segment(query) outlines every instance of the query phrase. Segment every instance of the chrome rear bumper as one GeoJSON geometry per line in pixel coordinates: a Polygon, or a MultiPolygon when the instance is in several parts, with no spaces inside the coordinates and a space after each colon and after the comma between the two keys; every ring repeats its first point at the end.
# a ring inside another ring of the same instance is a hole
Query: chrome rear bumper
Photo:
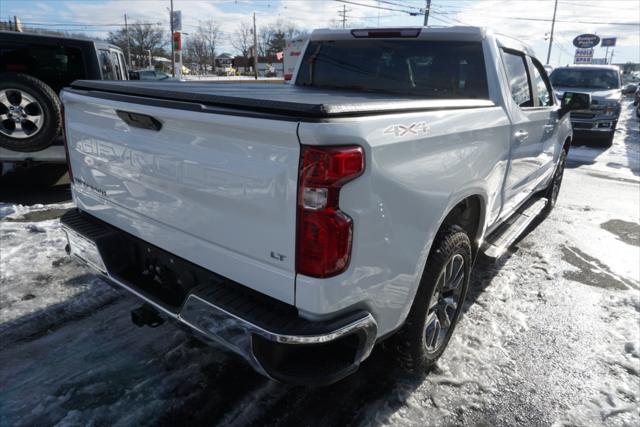
{"type": "Polygon", "coordinates": [[[67,233],[70,255],[90,267],[115,286],[125,289],[146,302],[168,318],[182,325],[204,338],[219,343],[245,358],[256,371],[270,378],[289,383],[308,385],[326,385],[338,381],[356,370],[362,360],[368,357],[376,341],[377,323],[369,312],[358,311],[324,322],[311,322],[292,315],[290,319],[275,316],[262,305],[256,305],[256,310],[266,311],[267,315],[262,318],[250,319],[238,314],[237,306],[244,307],[245,313],[255,303],[248,294],[244,301],[241,293],[228,298],[213,286],[196,286],[190,290],[179,307],[170,307],[146,291],[114,274],[106,253],[108,247],[100,242],[113,233],[132,239],[137,239],[79,211],[70,211],[61,219],[63,230],[67,233]],[[223,302],[232,299],[235,305],[223,302]]]}

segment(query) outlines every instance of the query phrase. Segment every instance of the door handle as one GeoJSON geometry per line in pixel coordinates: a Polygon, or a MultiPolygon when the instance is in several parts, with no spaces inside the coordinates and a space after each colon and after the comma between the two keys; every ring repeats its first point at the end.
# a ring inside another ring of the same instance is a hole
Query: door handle
{"type": "Polygon", "coordinates": [[[518,130],[514,133],[514,137],[519,141],[523,141],[527,139],[528,139],[529,134],[527,131],[523,130],[518,130]]]}
{"type": "Polygon", "coordinates": [[[116,110],[116,114],[126,123],[130,126],[148,130],[159,131],[162,127],[162,123],[155,118],[149,115],[132,112],[125,111],[121,110],[116,110]]]}

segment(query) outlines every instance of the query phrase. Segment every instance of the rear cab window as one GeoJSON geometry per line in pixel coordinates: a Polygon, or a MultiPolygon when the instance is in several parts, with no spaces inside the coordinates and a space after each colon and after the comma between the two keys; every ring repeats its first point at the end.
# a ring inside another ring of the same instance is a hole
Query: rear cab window
{"type": "Polygon", "coordinates": [[[487,80],[482,44],[477,42],[414,40],[395,40],[391,39],[379,40],[365,39],[367,40],[354,40],[316,41],[310,42],[301,63],[295,85],[299,86],[396,94],[406,96],[413,96],[425,99],[489,99],[487,80]]]}

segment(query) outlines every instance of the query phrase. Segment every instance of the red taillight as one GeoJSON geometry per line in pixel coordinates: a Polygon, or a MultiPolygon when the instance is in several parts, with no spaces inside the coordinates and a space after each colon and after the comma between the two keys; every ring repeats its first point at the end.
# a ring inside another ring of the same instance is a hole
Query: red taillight
{"type": "Polygon", "coordinates": [[[73,184],[74,180],[73,179],[73,175],[71,165],[69,152],[68,143],[66,136],[66,125],[64,108],[64,104],[61,104],[61,108],[62,130],[62,135],[63,143],[65,151],[68,173],[70,184],[73,184]]]}
{"type": "Polygon", "coordinates": [[[313,277],[330,277],[343,272],[348,266],[351,248],[353,224],[352,219],[339,209],[339,193],[342,186],[362,174],[364,169],[364,156],[362,148],[357,146],[331,147],[316,147],[302,146],[299,176],[297,250],[296,258],[298,273],[313,277]]]}

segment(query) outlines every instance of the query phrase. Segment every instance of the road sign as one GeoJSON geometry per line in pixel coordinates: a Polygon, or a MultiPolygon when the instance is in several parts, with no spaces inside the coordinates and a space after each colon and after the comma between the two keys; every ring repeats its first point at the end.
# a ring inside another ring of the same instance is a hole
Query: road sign
{"type": "Polygon", "coordinates": [[[596,46],[599,44],[600,40],[599,36],[592,34],[583,34],[574,38],[573,43],[575,47],[580,48],[591,48],[596,46]]]}
{"type": "Polygon", "coordinates": [[[592,58],[591,64],[598,65],[606,65],[607,63],[607,59],[605,58],[592,58]]]}
{"type": "Polygon", "coordinates": [[[181,11],[174,11],[172,17],[173,31],[182,31],[182,18],[181,11]]]}
{"type": "Polygon", "coordinates": [[[593,48],[579,48],[575,50],[574,64],[590,64],[592,63],[593,55],[594,51],[593,48]]]}
{"type": "Polygon", "coordinates": [[[601,41],[601,46],[604,47],[615,47],[617,39],[616,37],[610,37],[606,38],[602,38],[601,41]]]}

